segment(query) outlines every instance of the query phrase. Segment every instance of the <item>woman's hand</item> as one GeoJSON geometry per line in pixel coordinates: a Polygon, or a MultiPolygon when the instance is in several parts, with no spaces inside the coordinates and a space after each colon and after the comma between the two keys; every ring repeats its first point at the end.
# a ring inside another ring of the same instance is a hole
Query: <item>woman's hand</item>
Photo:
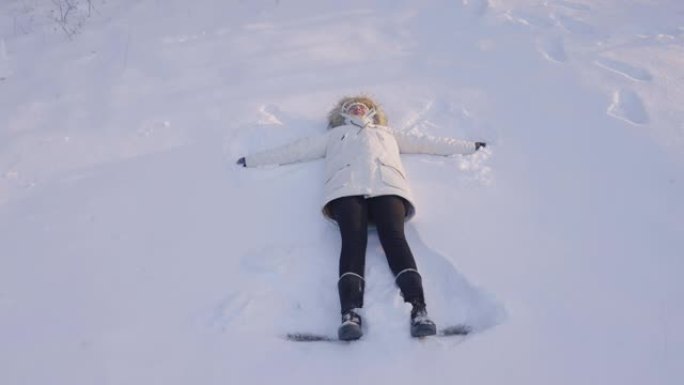
{"type": "Polygon", "coordinates": [[[239,165],[243,166],[241,167],[246,167],[246,162],[245,157],[242,157],[238,159],[236,163],[239,165]]]}

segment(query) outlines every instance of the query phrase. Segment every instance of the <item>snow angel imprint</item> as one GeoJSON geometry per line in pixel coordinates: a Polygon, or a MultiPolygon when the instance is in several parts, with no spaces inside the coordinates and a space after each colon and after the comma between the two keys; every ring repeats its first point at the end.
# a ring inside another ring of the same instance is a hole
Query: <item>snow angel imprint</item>
{"type": "Polygon", "coordinates": [[[472,154],[486,144],[482,142],[474,142],[402,132],[389,127],[385,113],[375,101],[365,96],[342,98],[328,114],[328,132],[302,139],[286,145],[240,158],[237,163],[245,167],[286,164],[324,158],[325,162],[324,197],[322,207],[322,214],[338,224],[342,242],[339,263],[338,288],[343,322],[338,330],[338,337],[343,340],[355,340],[362,336],[362,322],[358,309],[363,307],[365,259],[369,222],[375,225],[390,268],[405,301],[412,305],[410,331],[412,336],[421,337],[436,334],[436,326],[428,317],[421,276],[404,234],[404,223],[415,214],[415,205],[400,154],[426,154],[437,155],[472,154]]]}

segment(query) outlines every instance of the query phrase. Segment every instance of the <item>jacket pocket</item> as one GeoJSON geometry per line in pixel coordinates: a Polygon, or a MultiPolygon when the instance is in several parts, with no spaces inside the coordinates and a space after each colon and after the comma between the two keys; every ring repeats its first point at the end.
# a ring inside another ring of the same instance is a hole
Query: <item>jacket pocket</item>
{"type": "Polygon", "coordinates": [[[350,164],[346,164],[346,165],[340,168],[330,175],[326,180],[325,185],[334,189],[348,185],[349,183],[350,164]]]}
{"type": "Polygon", "coordinates": [[[385,163],[380,161],[381,173],[381,177],[384,184],[393,187],[400,189],[404,189],[407,187],[407,183],[406,178],[403,172],[398,168],[394,166],[385,163]]]}

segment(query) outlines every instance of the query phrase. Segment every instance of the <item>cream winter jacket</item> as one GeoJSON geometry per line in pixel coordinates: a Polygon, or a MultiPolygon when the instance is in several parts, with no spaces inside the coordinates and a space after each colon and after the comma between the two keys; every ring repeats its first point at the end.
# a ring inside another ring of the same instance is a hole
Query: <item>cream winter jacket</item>
{"type": "Polygon", "coordinates": [[[399,154],[426,154],[439,155],[470,154],[476,151],[475,143],[448,138],[442,138],[401,132],[388,127],[370,124],[364,128],[353,125],[342,125],[334,128],[323,134],[302,139],[286,145],[244,157],[246,167],[255,167],[269,165],[280,165],[317,159],[325,157],[325,184],[323,204],[323,214],[330,219],[330,214],[326,208],[328,203],[340,197],[361,195],[368,198],[386,195],[397,195],[408,201],[407,221],[416,213],[413,198],[399,154]]]}

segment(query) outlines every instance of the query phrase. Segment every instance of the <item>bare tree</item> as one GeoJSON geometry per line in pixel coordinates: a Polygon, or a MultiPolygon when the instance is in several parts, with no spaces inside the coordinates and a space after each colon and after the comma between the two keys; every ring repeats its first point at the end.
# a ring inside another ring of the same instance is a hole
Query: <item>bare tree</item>
{"type": "Polygon", "coordinates": [[[54,7],[50,12],[52,18],[63,32],[64,32],[70,40],[78,33],[79,33],[85,22],[92,14],[95,9],[93,0],[51,0],[54,7]]]}

